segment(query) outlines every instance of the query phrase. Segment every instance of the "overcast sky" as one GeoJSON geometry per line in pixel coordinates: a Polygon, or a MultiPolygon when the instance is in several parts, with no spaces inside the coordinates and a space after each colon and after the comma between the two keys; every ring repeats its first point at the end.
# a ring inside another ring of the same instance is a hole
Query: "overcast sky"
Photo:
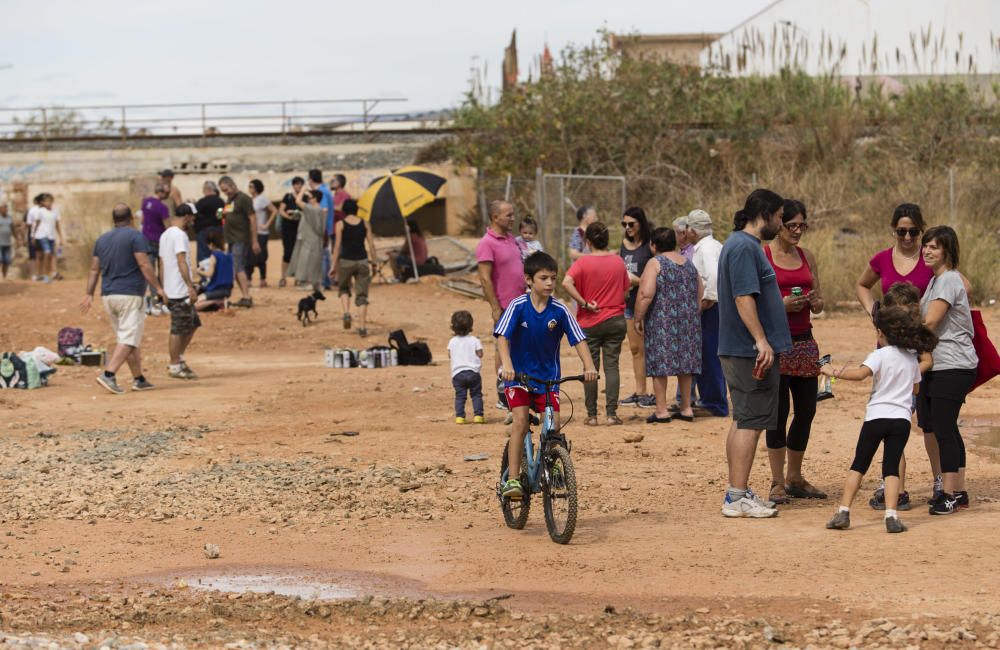
{"type": "Polygon", "coordinates": [[[589,43],[603,26],[617,33],[637,32],[648,33],[727,31],[768,4],[768,0],[506,0],[502,2],[439,0],[435,2],[310,0],[271,2],[248,0],[161,0],[156,2],[127,0],[0,0],[4,26],[0,33],[0,66],[12,65],[0,71],[0,107],[60,105],[382,97],[405,97],[407,112],[458,105],[468,87],[472,64],[487,65],[489,84],[499,85],[503,49],[516,27],[522,71],[547,41],[554,55],[568,43],[589,43]]]}

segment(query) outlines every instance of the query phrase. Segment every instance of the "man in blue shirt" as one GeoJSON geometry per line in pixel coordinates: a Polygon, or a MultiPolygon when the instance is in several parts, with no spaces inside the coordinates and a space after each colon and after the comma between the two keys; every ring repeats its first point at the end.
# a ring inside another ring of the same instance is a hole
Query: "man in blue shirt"
{"type": "Polygon", "coordinates": [[[321,191],[323,197],[320,203],[320,207],[325,208],[327,216],[326,233],[327,240],[324,244],[322,275],[323,287],[328,290],[332,287],[330,277],[331,257],[329,239],[333,235],[334,215],[334,202],[333,195],[328,186],[324,184],[321,169],[312,169],[308,171],[309,189],[321,191]]]}
{"type": "Polygon", "coordinates": [[[718,297],[720,328],[718,354],[731,395],[733,422],[726,445],[729,474],[729,484],[721,512],[728,517],[768,518],[777,514],[774,504],[760,499],[747,487],[759,437],[764,430],[777,428],[780,375],[776,355],[792,348],[787,318],[774,271],[763,252],[761,241],[773,239],[781,225],[783,198],[770,190],[756,189],[748,196],[745,206],[734,216],[734,231],[724,244],[719,261],[718,280],[718,297]]]}
{"type": "MultiPolygon", "coordinates": [[[[529,407],[533,404],[538,411],[544,410],[546,386],[534,382],[520,383],[515,377],[520,372],[542,380],[560,379],[560,344],[564,334],[579,355],[584,367],[585,381],[597,381],[597,375],[584,333],[566,306],[552,297],[558,273],[556,260],[544,252],[535,252],[524,261],[525,280],[531,291],[514,299],[503,313],[494,331],[502,364],[501,373],[506,397],[513,416],[512,431],[508,447],[509,473],[502,490],[502,495],[516,501],[524,496],[519,478],[522,450],[530,419],[529,407]]],[[[554,387],[550,394],[554,410],[559,411],[558,387],[554,387]]]]}

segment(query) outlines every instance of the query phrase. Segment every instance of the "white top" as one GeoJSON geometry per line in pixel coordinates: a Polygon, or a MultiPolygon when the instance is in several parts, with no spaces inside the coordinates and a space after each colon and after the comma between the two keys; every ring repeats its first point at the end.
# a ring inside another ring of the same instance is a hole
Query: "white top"
{"type": "Polygon", "coordinates": [[[39,206],[35,205],[28,210],[25,219],[26,224],[29,230],[28,235],[33,238],[34,236],[34,226],[38,220],[38,214],[39,206]]]}
{"type": "Polygon", "coordinates": [[[187,285],[178,266],[177,253],[186,253],[189,271],[191,266],[190,245],[187,234],[177,226],[170,226],[161,236],[159,242],[159,253],[163,274],[163,288],[168,299],[183,299],[189,297],[187,285]]]}
{"type": "Polygon", "coordinates": [[[258,235],[265,234],[262,231],[268,220],[268,207],[270,203],[269,199],[263,193],[253,198],[253,208],[256,214],[258,230],[258,235]]]}
{"type": "Polygon", "coordinates": [[[35,227],[34,236],[35,239],[55,239],[57,235],[56,224],[60,218],[58,210],[52,210],[42,207],[38,207],[35,217],[37,224],[35,227]]]}
{"type": "Polygon", "coordinates": [[[914,385],[920,383],[921,377],[917,355],[913,350],[905,350],[895,346],[886,346],[870,353],[862,364],[873,372],[873,384],[866,411],[865,421],[880,419],[902,419],[910,421],[913,390],[914,385]]]}
{"type": "Polygon", "coordinates": [[[718,270],[723,244],[710,235],[698,241],[694,246],[694,251],[692,261],[702,281],[704,288],[703,299],[718,302],[717,288],[718,282],[718,270]]]}
{"type": "Polygon", "coordinates": [[[483,346],[477,337],[470,335],[464,336],[453,336],[448,343],[448,348],[451,364],[451,376],[453,377],[462,371],[469,370],[480,372],[482,362],[477,352],[483,350],[483,346]]]}

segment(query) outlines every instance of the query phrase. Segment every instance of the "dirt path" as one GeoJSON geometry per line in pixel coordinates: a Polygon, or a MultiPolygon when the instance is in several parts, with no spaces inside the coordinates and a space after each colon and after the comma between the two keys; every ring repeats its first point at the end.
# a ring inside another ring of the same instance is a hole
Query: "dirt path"
{"type": "MultiPolygon", "coordinates": [[[[737,611],[786,622],[802,640],[830,616],[860,629],[865,618],[931,616],[957,622],[975,612],[997,613],[996,537],[1000,519],[1000,459],[994,446],[972,444],[969,477],[973,507],[953,517],[931,518],[922,506],[902,515],[911,530],[903,536],[885,535],[879,514],[857,502],[851,531],[834,533],[823,529],[835,501],[796,502],[770,521],[729,521],[717,512],[725,483],[724,438],[729,421],[711,418],[657,427],[644,424],[645,411],[625,410],[626,427],[581,427],[582,389],[569,387],[579,417],[568,428],[580,482],[581,522],[569,547],[549,542],[537,502],[525,532],[503,527],[494,492],[504,434],[499,412],[490,408],[488,426],[453,425],[446,351],[449,313],[462,307],[473,312],[479,337],[489,338],[487,306],[442,290],[431,280],[418,285],[374,285],[370,344],[382,343],[394,327],[429,341],[436,365],[379,370],[335,370],[322,367],[325,346],[359,346],[357,334],[341,329],[335,296],[320,304],[318,324],[304,329],[294,319],[297,290],[254,290],[255,309],[230,315],[208,314],[186,357],[202,379],[187,383],[165,377],[167,319],[147,320],[145,364],[156,391],[111,397],[94,384],[92,368],[61,368],[47,390],[0,392],[3,431],[0,446],[0,591],[53,603],[83,589],[135,593],[224,576],[273,575],[344,586],[361,594],[480,601],[503,594],[502,607],[533,622],[545,612],[601,618],[605,605],[688,619],[737,611]],[[218,543],[222,557],[208,561],[201,546],[218,543]],[[642,443],[623,443],[626,431],[645,434],[642,443]],[[464,455],[489,453],[485,462],[464,462],[464,455]]],[[[0,350],[54,346],[56,331],[64,325],[83,326],[89,343],[109,345],[111,335],[101,312],[79,316],[81,282],[0,284],[0,350]]],[[[835,400],[820,404],[806,461],[808,479],[837,497],[852,454],[869,386],[839,382],[835,400]]],[[[840,361],[860,361],[873,342],[869,323],[854,312],[817,320],[817,340],[840,361]]],[[[971,442],[997,440],[999,381],[974,392],[962,415],[971,442]]],[[[929,489],[929,471],[918,435],[908,445],[910,492],[920,505],[929,489]]],[[[54,614],[17,629],[57,634],[74,620],[54,614]]],[[[770,478],[762,446],[751,482],[763,492],[770,478]]],[[[0,631],[18,619],[17,598],[0,605],[0,631]]],[[[285,621],[261,641],[301,632],[295,619],[285,621]]],[[[137,625],[157,639],[172,629],[160,619],[137,625]]],[[[354,630],[333,608],[328,629],[354,630]]],[[[80,623],[107,630],[118,629],[96,615],[80,623]]],[[[455,626],[455,643],[473,640],[466,626],[455,626]]],[[[576,371],[575,354],[564,349],[564,369],[576,371]]],[[[986,323],[1000,333],[1000,315],[989,310],[986,323]]],[[[180,590],[176,602],[204,597],[180,590]]],[[[429,632],[421,632],[415,644],[430,643],[429,632]]]]}

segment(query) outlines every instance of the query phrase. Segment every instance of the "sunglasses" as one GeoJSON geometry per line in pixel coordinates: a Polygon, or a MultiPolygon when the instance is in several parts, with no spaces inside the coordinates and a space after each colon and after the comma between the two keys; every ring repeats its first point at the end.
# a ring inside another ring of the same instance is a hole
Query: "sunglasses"
{"type": "Polygon", "coordinates": [[[621,221],[621,226],[624,228],[632,228],[637,226],[639,222],[633,221],[621,221]]]}
{"type": "Polygon", "coordinates": [[[791,232],[804,232],[808,230],[809,226],[806,222],[799,223],[793,223],[783,224],[783,227],[787,230],[791,232]]]}
{"type": "Polygon", "coordinates": [[[905,238],[907,234],[914,239],[920,235],[922,231],[920,228],[914,227],[909,228],[896,228],[895,231],[896,236],[901,239],[905,238]]]}

